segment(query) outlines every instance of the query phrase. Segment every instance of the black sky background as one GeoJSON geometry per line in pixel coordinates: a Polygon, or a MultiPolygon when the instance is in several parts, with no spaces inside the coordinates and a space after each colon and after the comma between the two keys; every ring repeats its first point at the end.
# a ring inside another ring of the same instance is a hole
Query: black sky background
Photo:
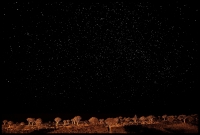
{"type": "Polygon", "coordinates": [[[3,65],[5,70],[3,70],[3,78],[2,97],[3,119],[24,120],[28,117],[40,117],[44,119],[52,119],[59,115],[62,118],[70,118],[76,115],[80,115],[85,119],[95,116],[99,117],[132,116],[136,114],[140,115],[183,114],[197,113],[197,77],[198,79],[197,52],[198,43],[197,37],[198,33],[197,26],[197,15],[199,11],[196,4],[187,3],[176,1],[174,3],[124,2],[93,2],[89,3],[57,2],[8,2],[3,4],[3,23],[2,27],[3,39],[3,65]]]}

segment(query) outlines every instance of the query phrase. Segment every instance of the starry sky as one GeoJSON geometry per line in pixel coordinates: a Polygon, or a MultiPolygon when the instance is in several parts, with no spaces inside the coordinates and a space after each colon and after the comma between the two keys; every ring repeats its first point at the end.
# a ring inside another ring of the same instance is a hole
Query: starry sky
{"type": "Polygon", "coordinates": [[[140,2],[92,2],[88,3],[80,2],[5,2],[3,5],[3,19],[2,32],[4,49],[3,50],[3,64],[4,68],[3,75],[3,106],[5,114],[42,114],[40,113],[51,114],[59,113],[66,114],[93,114],[97,115],[110,114],[141,114],[168,113],[166,112],[175,113],[176,111],[192,113],[197,111],[197,80],[198,76],[197,63],[197,25],[199,10],[196,3],[186,3],[178,1],[171,3],[164,2],[160,3],[140,2]]]}

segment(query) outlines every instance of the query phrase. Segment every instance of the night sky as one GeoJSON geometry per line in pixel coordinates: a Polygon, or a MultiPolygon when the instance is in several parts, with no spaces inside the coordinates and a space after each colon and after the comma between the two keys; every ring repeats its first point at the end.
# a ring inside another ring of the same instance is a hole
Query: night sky
{"type": "Polygon", "coordinates": [[[3,118],[7,119],[15,115],[20,115],[38,117],[39,115],[43,118],[48,115],[57,116],[73,116],[77,115],[84,116],[99,116],[109,114],[110,116],[130,114],[132,115],[164,113],[197,113],[197,80],[199,72],[197,64],[197,51],[198,43],[197,36],[199,32],[197,25],[199,10],[196,3],[187,3],[174,1],[174,3],[122,2],[93,2],[89,3],[57,2],[8,2],[3,4],[3,23],[2,28],[3,46],[3,77],[2,98],[3,118]]]}

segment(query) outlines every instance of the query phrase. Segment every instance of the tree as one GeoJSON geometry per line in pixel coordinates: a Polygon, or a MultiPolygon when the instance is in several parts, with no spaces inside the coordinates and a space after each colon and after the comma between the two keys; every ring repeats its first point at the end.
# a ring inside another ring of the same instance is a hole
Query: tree
{"type": "Polygon", "coordinates": [[[20,125],[23,126],[26,124],[23,122],[21,122],[20,125]]]}
{"type": "Polygon", "coordinates": [[[131,118],[129,117],[126,118],[125,116],[124,121],[129,122],[131,121],[131,118]]]}
{"type": "Polygon", "coordinates": [[[120,119],[123,119],[123,117],[121,116],[117,117],[120,119]]]}
{"type": "Polygon", "coordinates": [[[32,125],[32,127],[35,121],[35,118],[27,118],[28,124],[29,125],[33,124],[32,125]]]}
{"type": "Polygon", "coordinates": [[[111,127],[115,125],[119,122],[119,118],[107,118],[105,121],[105,123],[108,125],[109,129],[110,134],[112,132],[111,127]]]}
{"type": "Polygon", "coordinates": [[[99,121],[98,118],[94,117],[92,117],[88,120],[91,124],[96,125],[100,122],[99,121]]]}
{"type": "Polygon", "coordinates": [[[105,120],[103,119],[99,119],[99,123],[101,124],[105,124],[105,120]]]}
{"type": "Polygon", "coordinates": [[[42,119],[41,118],[37,118],[39,119],[36,119],[35,123],[39,130],[39,126],[40,127],[42,123],[42,119]]]}
{"type": "Polygon", "coordinates": [[[70,124],[70,120],[66,120],[68,126],[70,124]]]}
{"type": "Polygon", "coordinates": [[[191,116],[187,116],[186,121],[188,123],[194,123],[195,121],[195,119],[191,116]]]}
{"type": "Polygon", "coordinates": [[[176,116],[170,115],[172,116],[167,116],[167,121],[172,122],[174,121],[175,117],[176,116]]]}
{"type": "Polygon", "coordinates": [[[69,125],[70,120],[63,120],[63,126],[69,125]]]}
{"type": "Polygon", "coordinates": [[[3,123],[5,126],[8,121],[7,120],[3,120],[3,123]]]}
{"type": "Polygon", "coordinates": [[[153,122],[153,118],[154,120],[155,116],[151,115],[147,116],[146,118],[149,122],[151,125],[153,122]]]}
{"type": "Polygon", "coordinates": [[[56,126],[57,128],[59,123],[62,119],[60,117],[56,117],[54,120],[56,122],[56,126]]]}
{"type": "Polygon", "coordinates": [[[166,114],[161,117],[165,120],[163,121],[166,121],[167,115],[166,114]]]}
{"type": "Polygon", "coordinates": [[[72,124],[75,124],[75,119],[73,118],[72,120],[71,118],[72,124]]]}
{"type": "Polygon", "coordinates": [[[76,116],[72,119],[74,120],[74,125],[76,122],[77,126],[82,118],[81,117],[81,116],[76,116]]]}
{"type": "Polygon", "coordinates": [[[178,118],[178,120],[182,121],[182,119],[184,124],[187,117],[186,115],[179,115],[178,118]]]}
{"type": "Polygon", "coordinates": [[[63,120],[63,126],[66,126],[67,124],[67,120],[63,120]]]}
{"type": "Polygon", "coordinates": [[[137,123],[137,115],[133,115],[135,116],[131,119],[135,122],[133,123],[137,123]]]}
{"type": "Polygon", "coordinates": [[[198,124],[198,114],[193,114],[192,113],[191,118],[192,116],[196,124],[197,122],[198,124]]]}
{"type": "Polygon", "coordinates": [[[146,118],[143,116],[142,115],[139,119],[139,121],[142,123],[140,124],[145,124],[145,122],[146,118]]]}
{"type": "Polygon", "coordinates": [[[13,123],[13,121],[8,121],[9,128],[8,126],[9,129],[13,123]]]}

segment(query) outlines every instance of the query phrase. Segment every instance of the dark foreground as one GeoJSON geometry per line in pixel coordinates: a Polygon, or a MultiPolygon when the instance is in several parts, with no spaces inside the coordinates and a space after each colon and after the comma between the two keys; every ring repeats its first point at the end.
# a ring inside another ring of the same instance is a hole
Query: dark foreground
{"type": "Polygon", "coordinates": [[[22,128],[19,127],[15,129],[7,129],[2,126],[2,133],[6,134],[7,133],[48,133],[52,134],[57,133],[99,133],[149,133],[147,134],[152,133],[154,134],[159,133],[198,133],[198,126],[185,123],[173,124],[167,124],[160,123],[156,124],[138,125],[120,126],[112,127],[110,131],[108,127],[104,125],[99,125],[75,126],[64,126],[66,127],[61,126],[57,128],[43,128],[39,129],[31,127],[30,128],[26,128],[29,127],[26,125],[22,128]]]}

